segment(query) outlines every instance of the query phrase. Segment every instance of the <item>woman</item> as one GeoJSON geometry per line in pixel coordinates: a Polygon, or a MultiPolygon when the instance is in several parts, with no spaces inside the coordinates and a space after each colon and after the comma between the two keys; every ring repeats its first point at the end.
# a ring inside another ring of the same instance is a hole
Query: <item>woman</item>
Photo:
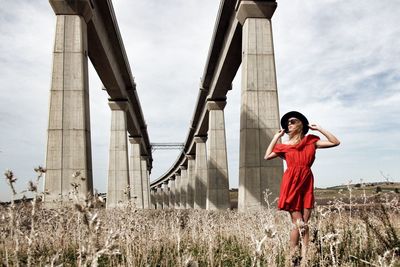
{"type": "Polygon", "coordinates": [[[275,134],[265,153],[265,159],[269,160],[279,156],[287,161],[287,168],[282,179],[278,204],[278,209],[289,211],[293,225],[296,226],[291,230],[290,237],[290,245],[293,252],[297,248],[299,241],[299,225],[302,232],[302,238],[306,249],[309,239],[309,233],[307,223],[310,217],[314,202],[313,183],[314,178],[310,168],[314,161],[316,149],[321,148],[328,148],[340,145],[340,142],[336,137],[316,124],[309,125],[307,118],[302,114],[296,111],[292,111],[287,113],[282,117],[281,122],[282,130],[275,134]],[[321,140],[317,135],[306,135],[309,129],[321,132],[328,140],[321,140]],[[278,141],[285,133],[289,134],[289,140],[282,144],[277,144],[278,141]]]}

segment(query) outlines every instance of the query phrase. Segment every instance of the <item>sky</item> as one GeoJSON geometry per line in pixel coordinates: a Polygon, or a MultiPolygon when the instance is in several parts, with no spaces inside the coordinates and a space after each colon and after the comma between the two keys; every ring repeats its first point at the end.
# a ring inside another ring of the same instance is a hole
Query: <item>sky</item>
{"type": "MultiPolygon", "coordinates": [[[[316,123],[336,135],[342,143],[339,147],[326,150],[318,150],[313,169],[316,187],[326,187],[362,181],[366,182],[390,180],[400,183],[400,119],[400,20],[398,15],[400,1],[384,0],[330,0],[320,1],[280,0],[272,21],[277,77],[280,115],[292,110],[298,110],[307,116],[310,122],[316,123]]],[[[146,121],[151,142],[184,142],[192,117],[205,64],[219,5],[218,0],[178,0],[162,1],[154,0],[140,1],[118,0],[113,3],[120,30],[133,75],[137,84],[137,91],[146,121]]],[[[35,178],[34,167],[45,164],[45,158],[52,59],[56,17],[47,1],[0,0],[0,171],[11,169],[17,178],[17,191],[25,190],[28,181],[35,178]]],[[[100,192],[106,192],[111,113],[107,103],[108,96],[91,64],[89,74],[93,175],[94,186],[100,192]]],[[[240,93],[240,69],[233,83],[233,90],[228,92],[225,113],[230,187],[236,188],[238,184],[240,93]]],[[[152,154],[154,159],[151,180],[160,177],[175,161],[180,151],[156,151],[152,154]]],[[[1,173],[0,184],[0,201],[10,200],[10,191],[1,173]]]]}

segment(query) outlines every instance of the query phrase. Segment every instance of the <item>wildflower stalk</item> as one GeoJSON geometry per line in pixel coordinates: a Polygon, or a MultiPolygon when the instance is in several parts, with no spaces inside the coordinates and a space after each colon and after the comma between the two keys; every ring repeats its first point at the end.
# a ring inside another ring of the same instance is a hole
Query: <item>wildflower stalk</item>
{"type": "Polygon", "coordinates": [[[35,236],[36,222],[36,208],[38,200],[38,188],[39,182],[43,175],[46,171],[46,169],[40,166],[34,169],[37,174],[37,176],[35,182],[29,181],[28,186],[28,191],[32,191],[33,195],[31,214],[31,227],[29,237],[27,237],[28,241],[28,250],[27,252],[28,256],[27,263],[27,267],[32,266],[32,258],[33,254],[32,249],[35,236]]]}
{"type": "Polygon", "coordinates": [[[10,222],[10,235],[13,241],[15,241],[15,249],[13,255],[16,266],[19,266],[18,254],[19,252],[19,240],[16,229],[15,210],[15,197],[17,193],[15,189],[14,184],[16,182],[17,178],[16,178],[11,170],[6,170],[4,174],[6,178],[6,180],[12,192],[11,200],[11,204],[9,208],[10,222]]]}
{"type": "Polygon", "coordinates": [[[350,180],[347,185],[347,187],[349,194],[349,217],[350,221],[352,217],[352,191],[353,189],[351,187],[351,183],[352,181],[350,180]]]}
{"type": "Polygon", "coordinates": [[[369,265],[378,267],[380,266],[372,263],[359,258],[353,255],[350,255],[350,258],[353,258],[360,261],[360,262],[365,263],[369,265]]]}

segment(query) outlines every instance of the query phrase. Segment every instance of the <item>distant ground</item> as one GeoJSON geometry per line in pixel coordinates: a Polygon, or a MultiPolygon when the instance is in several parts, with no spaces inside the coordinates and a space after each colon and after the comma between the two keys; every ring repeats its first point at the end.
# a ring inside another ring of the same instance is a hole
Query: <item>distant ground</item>
{"type": "MultiPolygon", "coordinates": [[[[371,183],[342,185],[325,188],[315,188],[315,198],[318,205],[327,205],[331,201],[336,200],[334,199],[340,200],[345,203],[349,203],[350,191],[351,190],[352,203],[367,203],[376,202],[378,197],[384,193],[390,193],[394,196],[400,196],[400,183],[394,182],[375,182],[371,183]]],[[[231,209],[237,209],[238,205],[238,189],[233,187],[230,191],[231,209]]],[[[15,201],[18,203],[22,201],[30,201],[31,197],[26,199],[21,199],[15,201]]],[[[1,204],[5,205],[10,202],[0,202],[0,206],[1,204]]],[[[102,195],[105,199],[105,194],[103,193],[99,195],[102,195]]]]}
{"type": "MultiPolygon", "coordinates": [[[[391,192],[400,196],[400,183],[394,182],[374,182],[372,183],[362,183],[335,186],[326,188],[315,188],[315,198],[318,205],[325,205],[332,201],[336,199],[340,199],[344,202],[348,203],[350,195],[350,189],[351,191],[352,203],[364,203],[364,199],[369,201],[379,195],[377,193],[387,193],[391,192]]],[[[237,208],[238,189],[234,188],[230,190],[231,204],[231,208],[237,208]]]]}

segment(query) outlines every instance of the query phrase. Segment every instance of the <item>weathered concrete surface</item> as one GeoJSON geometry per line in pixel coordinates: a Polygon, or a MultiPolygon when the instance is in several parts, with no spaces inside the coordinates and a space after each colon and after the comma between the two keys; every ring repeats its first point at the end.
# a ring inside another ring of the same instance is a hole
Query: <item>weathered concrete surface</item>
{"type": "Polygon", "coordinates": [[[130,164],[129,172],[130,186],[130,195],[131,201],[137,208],[142,209],[144,208],[143,199],[143,193],[141,164],[140,147],[141,137],[129,137],[129,141],[131,145],[130,164]]]}
{"type": "Polygon", "coordinates": [[[186,155],[187,159],[188,159],[187,176],[188,181],[187,196],[187,203],[186,207],[189,208],[194,208],[195,183],[196,179],[196,170],[195,166],[196,166],[195,156],[193,155],[186,155]]]}
{"type": "Polygon", "coordinates": [[[149,197],[150,190],[149,183],[149,174],[147,166],[147,157],[143,156],[141,158],[141,162],[142,180],[142,187],[143,201],[143,205],[144,209],[148,209],[150,200],[149,197]]]}
{"type": "Polygon", "coordinates": [[[176,173],[175,176],[175,209],[180,209],[181,203],[181,189],[180,185],[181,181],[181,175],[180,173],[176,173]]]}
{"type": "Polygon", "coordinates": [[[156,193],[157,193],[156,189],[151,189],[150,192],[150,209],[156,209],[157,204],[156,203],[156,193]]]}
{"type": "Polygon", "coordinates": [[[92,170],[89,103],[87,50],[87,26],[82,17],[75,15],[58,15],[57,20],[55,41],[53,53],[53,66],[50,96],[46,162],[47,170],[44,181],[44,188],[49,194],[45,196],[45,201],[49,202],[67,198],[72,189],[71,183],[78,183],[78,196],[82,199],[86,198],[88,194],[92,194],[92,170]],[[79,177],[73,178],[72,175],[77,171],[81,172],[79,177]]]}
{"type": "Polygon", "coordinates": [[[176,190],[175,185],[175,177],[171,177],[169,180],[168,185],[169,183],[169,206],[171,209],[175,209],[176,200],[175,199],[175,194],[176,190]]]}
{"type": "Polygon", "coordinates": [[[187,171],[187,167],[185,166],[181,166],[180,168],[181,172],[180,179],[181,180],[180,185],[180,208],[182,209],[186,209],[187,207],[187,198],[188,182],[187,171]]]}
{"type": "Polygon", "coordinates": [[[195,176],[194,199],[194,209],[206,209],[207,185],[208,170],[207,165],[206,146],[206,142],[207,138],[203,136],[196,136],[195,139],[196,145],[195,176]]]}
{"type": "Polygon", "coordinates": [[[164,200],[163,200],[164,198],[163,193],[162,184],[161,184],[157,186],[156,190],[157,190],[156,198],[157,202],[156,200],[157,206],[156,204],[156,209],[163,209],[163,204],[164,200]]]}
{"type": "Polygon", "coordinates": [[[167,180],[168,181],[164,181],[162,191],[163,189],[163,209],[168,209],[170,208],[169,203],[170,202],[169,199],[169,189],[168,185],[169,181],[167,180]]]}
{"type": "Polygon", "coordinates": [[[112,113],[111,118],[111,133],[110,137],[109,160],[107,195],[106,208],[120,207],[126,205],[129,199],[130,192],[129,191],[129,178],[128,155],[127,123],[126,112],[128,105],[126,101],[109,101],[109,105],[112,113]]]}
{"type": "MultiPolygon", "coordinates": [[[[278,159],[266,162],[263,158],[266,149],[274,134],[279,128],[279,119],[278,102],[275,67],[271,23],[270,18],[257,18],[261,13],[252,14],[255,9],[253,4],[248,5],[250,1],[243,1],[239,7],[240,20],[243,24],[242,41],[242,82],[241,105],[240,136],[239,191],[238,210],[256,209],[265,204],[264,193],[267,188],[273,193],[273,197],[277,197],[279,190],[279,183],[283,169],[282,161],[278,159]]],[[[266,9],[262,14],[272,14],[277,4],[265,2],[264,4],[256,4],[260,8],[266,9]]]]}
{"type": "Polygon", "coordinates": [[[223,110],[226,104],[226,101],[207,101],[207,108],[209,111],[209,125],[207,145],[207,163],[208,171],[207,194],[207,199],[206,206],[208,210],[230,209],[229,186],[228,168],[227,157],[226,140],[225,127],[224,112],[223,110]]]}

